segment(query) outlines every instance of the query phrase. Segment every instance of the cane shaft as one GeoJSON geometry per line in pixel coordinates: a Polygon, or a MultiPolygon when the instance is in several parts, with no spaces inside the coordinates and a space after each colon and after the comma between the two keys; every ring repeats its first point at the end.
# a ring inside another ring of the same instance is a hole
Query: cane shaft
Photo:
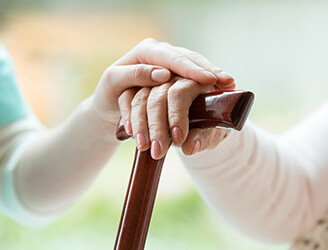
{"type": "Polygon", "coordinates": [[[119,228],[114,249],[117,250],[140,250],[144,248],[154,204],[155,198],[165,156],[159,160],[151,159],[150,150],[142,152],[136,149],[135,161],[134,162],[129,185],[124,205],[119,228]]]}

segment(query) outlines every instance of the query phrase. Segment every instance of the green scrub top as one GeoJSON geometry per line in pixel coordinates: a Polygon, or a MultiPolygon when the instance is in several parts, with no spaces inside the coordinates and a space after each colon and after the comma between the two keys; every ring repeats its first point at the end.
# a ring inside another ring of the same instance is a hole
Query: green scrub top
{"type": "Polygon", "coordinates": [[[14,67],[13,69],[13,64],[9,55],[4,46],[0,43],[0,126],[23,118],[27,116],[29,112],[28,106],[26,104],[19,90],[15,76],[14,67]]]}

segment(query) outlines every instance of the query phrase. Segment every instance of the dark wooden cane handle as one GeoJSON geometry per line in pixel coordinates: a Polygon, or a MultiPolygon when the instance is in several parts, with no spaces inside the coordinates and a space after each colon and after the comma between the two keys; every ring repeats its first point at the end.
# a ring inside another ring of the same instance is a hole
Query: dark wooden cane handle
{"type": "MultiPolygon", "coordinates": [[[[122,213],[114,249],[119,250],[143,250],[147,235],[161,172],[165,156],[159,160],[151,159],[150,150],[142,152],[136,149],[136,154],[122,213]]],[[[229,92],[216,92],[199,96],[193,103],[189,111],[189,129],[198,128],[223,127],[241,130],[246,120],[252,105],[254,98],[254,93],[247,91],[233,91],[229,92]]],[[[116,136],[120,140],[124,140],[131,137],[125,131],[122,122],[119,123],[116,136]]]]}
{"type": "MultiPolygon", "coordinates": [[[[237,130],[241,130],[247,118],[254,100],[254,94],[249,91],[230,91],[224,92],[215,92],[201,95],[195,99],[189,110],[189,128],[204,128],[219,127],[232,128],[237,130]]],[[[117,139],[121,140],[125,140],[132,137],[126,133],[122,121],[120,123],[117,129],[116,134],[117,139]]]]}

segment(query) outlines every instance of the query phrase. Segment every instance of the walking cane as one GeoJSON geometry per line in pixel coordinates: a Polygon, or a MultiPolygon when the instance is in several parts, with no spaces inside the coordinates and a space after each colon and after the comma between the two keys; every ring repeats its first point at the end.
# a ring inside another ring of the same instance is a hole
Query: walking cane
{"type": "MultiPolygon", "coordinates": [[[[116,250],[143,250],[145,244],[154,204],[161,172],[165,156],[158,160],[154,160],[151,156],[149,150],[142,152],[136,149],[135,157],[128,188],[126,195],[120,223],[114,248],[116,250]]],[[[202,128],[223,127],[241,130],[247,118],[254,100],[254,93],[247,91],[231,91],[227,92],[216,92],[199,96],[192,104],[189,110],[189,129],[196,128],[202,128]]],[[[117,130],[116,135],[119,140],[124,140],[131,137],[125,131],[121,121],[117,130]]]]}

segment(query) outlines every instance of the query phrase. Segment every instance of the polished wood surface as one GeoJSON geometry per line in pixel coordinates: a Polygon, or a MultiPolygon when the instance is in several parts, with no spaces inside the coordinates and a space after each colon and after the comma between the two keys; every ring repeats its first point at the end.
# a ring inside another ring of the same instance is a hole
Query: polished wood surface
{"type": "Polygon", "coordinates": [[[146,239],[152,213],[158,185],[165,157],[165,156],[159,160],[155,160],[151,158],[149,150],[143,152],[136,150],[135,160],[132,171],[122,214],[119,228],[114,249],[118,249],[120,250],[144,249],[146,239]]]}
{"type": "Polygon", "coordinates": [[[190,129],[198,127],[199,128],[222,127],[228,128],[232,128],[237,130],[241,130],[247,118],[254,100],[254,94],[249,91],[231,91],[227,92],[215,92],[207,94],[201,95],[195,100],[190,108],[189,113],[189,125],[190,129]]]}
{"type": "MultiPolygon", "coordinates": [[[[141,152],[137,149],[122,213],[114,249],[119,250],[140,250],[144,249],[147,235],[161,172],[165,156],[159,160],[151,159],[150,150],[141,152]]],[[[204,95],[200,95],[193,103],[189,111],[189,128],[208,128],[217,126],[241,130],[246,120],[254,100],[254,93],[247,91],[232,91],[228,92],[216,92],[204,95]]],[[[116,132],[118,140],[125,140],[131,137],[125,131],[121,121],[116,132]]]]}

